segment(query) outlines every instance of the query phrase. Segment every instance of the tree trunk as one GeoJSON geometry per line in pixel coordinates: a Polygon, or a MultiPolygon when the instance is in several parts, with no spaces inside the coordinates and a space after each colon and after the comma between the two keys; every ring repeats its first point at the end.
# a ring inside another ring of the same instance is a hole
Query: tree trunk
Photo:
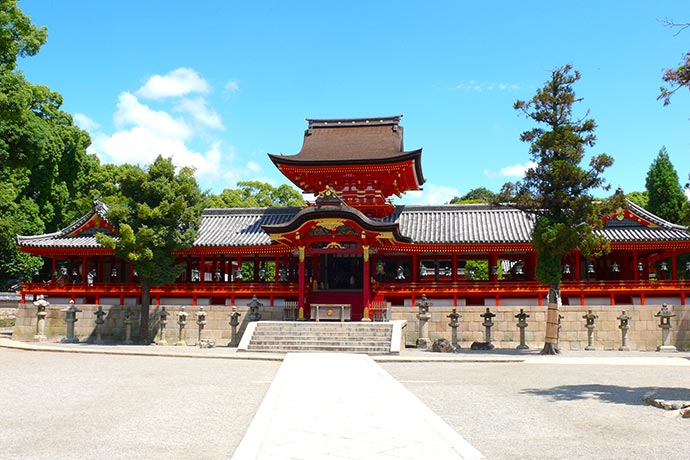
{"type": "Polygon", "coordinates": [[[141,345],[150,345],[149,334],[149,322],[150,300],[150,281],[142,277],[141,280],[141,308],[140,331],[139,337],[141,345]]]}
{"type": "Polygon", "coordinates": [[[560,283],[554,283],[549,286],[548,303],[546,331],[544,348],[542,349],[541,354],[546,354],[551,355],[560,353],[558,342],[559,316],[559,309],[561,304],[560,289],[560,283]]]}

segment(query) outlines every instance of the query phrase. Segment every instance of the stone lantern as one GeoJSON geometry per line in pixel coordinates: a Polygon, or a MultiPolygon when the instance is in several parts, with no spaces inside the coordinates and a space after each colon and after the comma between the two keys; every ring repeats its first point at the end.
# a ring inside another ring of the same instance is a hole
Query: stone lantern
{"type": "Polygon", "coordinates": [[[131,330],[132,324],[135,320],[132,312],[130,308],[127,308],[125,312],[123,321],[125,326],[125,335],[123,344],[128,345],[134,344],[131,338],[131,330]]]}
{"type": "Polygon", "coordinates": [[[205,311],[203,306],[199,306],[199,311],[196,312],[196,323],[198,326],[198,343],[201,347],[202,339],[202,333],[204,328],[207,323],[206,318],[208,313],[205,311]]]}
{"type": "Polygon", "coordinates": [[[178,319],[177,323],[179,327],[179,331],[178,340],[175,344],[177,346],[187,346],[186,339],[186,333],[185,329],[187,322],[188,316],[189,314],[184,310],[184,306],[182,306],[177,314],[178,319]]]}
{"type": "Polygon", "coordinates": [[[480,317],[484,318],[484,322],[482,324],[485,328],[485,343],[486,349],[491,350],[495,348],[491,341],[492,341],[491,336],[491,329],[494,324],[493,319],[496,315],[489,310],[491,309],[487,307],[486,312],[480,315],[480,317]]]}
{"type": "Polygon", "coordinates": [[[96,322],[96,338],[94,342],[96,344],[103,344],[104,342],[102,339],[102,331],[105,320],[104,318],[107,313],[103,310],[101,305],[99,305],[97,311],[94,313],[96,317],[95,324],[96,322]]]}
{"type": "Polygon", "coordinates": [[[525,319],[531,316],[523,311],[525,310],[521,308],[519,313],[515,315],[515,318],[518,319],[517,327],[519,328],[520,334],[520,344],[516,347],[518,350],[529,349],[525,342],[525,329],[528,325],[525,319]]]}
{"type": "Polygon", "coordinates": [[[655,314],[655,317],[658,317],[660,321],[659,327],[662,329],[662,345],[656,349],[660,352],[675,352],[677,351],[676,347],[672,345],[668,345],[668,338],[669,340],[671,326],[670,319],[676,315],[671,312],[666,304],[663,304],[661,310],[655,314]]]}
{"type": "Polygon", "coordinates": [[[622,344],[618,350],[621,351],[631,351],[627,343],[627,335],[629,328],[629,320],[632,318],[623,311],[622,310],[622,314],[616,318],[620,321],[619,329],[621,329],[622,339],[622,344]]]}
{"type": "Polygon", "coordinates": [[[34,341],[43,342],[47,341],[47,338],[45,334],[45,321],[47,314],[46,310],[50,303],[46,301],[44,295],[38,295],[37,300],[33,302],[37,309],[36,315],[37,317],[37,322],[36,333],[33,338],[34,341]]]}
{"type": "Polygon", "coordinates": [[[417,348],[423,349],[427,349],[431,344],[428,331],[428,321],[432,318],[428,308],[433,304],[428,301],[426,296],[424,293],[416,303],[419,311],[416,316],[419,321],[419,337],[416,342],[417,348]]]}
{"type": "Polygon", "coordinates": [[[159,332],[159,338],[156,344],[162,346],[167,346],[168,344],[165,338],[165,331],[167,323],[167,319],[169,314],[166,310],[166,306],[162,306],[161,310],[158,314],[159,332]]]}
{"type": "Polygon", "coordinates": [[[77,313],[82,312],[75,305],[73,300],[70,300],[70,305],[60,311],[65,312],[66,333],[66,337],[61,340],[61,342],[66,343],[78,343],[79,339],[75,337],[75,323],[79,320],[75,317],[77,313]]]}
{"type": "Polygon", "coordinates": [[[588,334],[588,345],[584,349],[588,351],[595,350],[593,343],[593,334],[595,327],[595,321],[598,317],[592,310],[588,310],[587,314],[583,315],[583,317],[586,321],[585,327],[587,328],[588,334]]]}
{"type": "Polygon", "coordinates": [[[239,319],[241,315],[237,310],[237,306],[233,306],[232,311],[229,315],[230,319],[229,323],[231,327],[231,341],[228,343],[228,347],[237,347],[239,343],[239,337],[237,332],[237,328],[239,324],[239,319]]]}
{"type": "Polygon", "coordinates": [[[451,343],[456,350],[461,348],[459,344],[459,338],[458,334],[459,320],[463,316],[457,312],[455,308],[453,308],[451,313],[447,317],[451,320],[448,324],[451,328],[451,343]]]}
{"type": "Polygon", "coordinates": [[[249,321],[261,321],[262,316],[259,310],[260,307],[263,307],[263,304],[259,302],[257,296],[253,295],[252,299],[247,305],[250,309],[247,317],[248,317],[249,321]]]}

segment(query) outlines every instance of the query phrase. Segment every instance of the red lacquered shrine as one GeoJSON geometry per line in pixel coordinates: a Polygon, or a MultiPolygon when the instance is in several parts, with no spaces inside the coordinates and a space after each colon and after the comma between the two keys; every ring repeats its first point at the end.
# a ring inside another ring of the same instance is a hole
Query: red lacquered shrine
{"type": "MultiPolygon", "coordinates": [[[[176,255],[186,270],[173,285],[152,288],[153,299],[159,305],[246,305],[254,294],[266,305],[285,309],[286,318],[315,318],[315,305],[349,305],[349,320],[367,319],[377,315],[381,305],[412,306],[423,293],[437,305],[461,306],[538,306],[544,303],[548,288],[534,280],[536,256],[531,244],[532,216],[515,209],[485,205],[443,205],[431,206],[393,205],[391,198],[422,187],[424,180],[421,164],[421,149],[405,151],[400,116],[376,118],[309,120],[301,150],[295,155],[268,155],[278,169],[303,192],[315,194],[315,200],[306,207],[207,209],[203,212],[198,237],[192,248],[176,255]]],[[[564,305],[638,305],[666,303],[686,305],[690,273],[690,233],[687,228],[670,223],[630,202],[605,218],[603,228],[596,230],[612,241],[609,255],[586,261],[577,250],[564,259],[562,293],[564,305]]],[[[97,202],[87,215],[62,231],[45,235],[16,237],[21,250],[50,259],[51,276],[43,283],[24,283],[21,296],[49,295],[53,303],[70,300],[80,303],[139,304],[141,294],[134,267],[116,258],[113,252],[97,244],[94,234],[99,231],[118,233],[107,222],[107,206],[97,202]]]]}

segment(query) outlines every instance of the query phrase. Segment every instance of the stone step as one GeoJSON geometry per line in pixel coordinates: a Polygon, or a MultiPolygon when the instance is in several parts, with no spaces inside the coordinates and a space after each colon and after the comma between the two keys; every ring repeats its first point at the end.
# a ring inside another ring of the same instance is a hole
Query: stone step
{"type": "Polygon", "coordinates": [[[391,336],[391,332],[373,332],[369,331],[360,333],[352,332],[344,332],[340,333],[334,332],[328,332],[324,333],[317,331],[270,331],[256,330],[254,333],[255,336],[269,336],[288,335],[298,337],[310,337],[308,336],[317,337],[374,337],[383,338],[391,336]]]}
{"type": "Polygon", "coordinates": [[[360,347],[352,346],[343,347],[339,346],[286,346],[278,348],[270,346],[251,346],[247,347],[249,351],[266,352],[287,352],[298,351],[311,352],[315,351],[330,352],[348,352],[357,353],[380,354],[390,354],[390,347],[370,347],[364,346],[360,347]]]}
{"type": "Polygon", "coordinates": [[[379,331],[392,331],[392,326],[380,326],[378,327],[374,326],[370,327],[354,326],[311,326],[293,327],[269,324],[270,325],[262,325],[260,322],[257,326],[257,330],[270,330],[274,331],[279,330],[284,331],[313,331],[336,332],[349,331],[356,332],[379,331]]]}
{"type": "Polygon", "coordinates": [[[262,340],[258,340],[252,339],[250,342],[250,347],[254,345],[271,345],[275,346],[290,345],[319,346],[319,345],[328,346],[386,346],[390,347],[389,341],[368,341],[352,340],[348,341],[338,340],[329,341],[319,340],[312,340],[306,341],[288,338],[276,338],[278,339],[262,340]]]}

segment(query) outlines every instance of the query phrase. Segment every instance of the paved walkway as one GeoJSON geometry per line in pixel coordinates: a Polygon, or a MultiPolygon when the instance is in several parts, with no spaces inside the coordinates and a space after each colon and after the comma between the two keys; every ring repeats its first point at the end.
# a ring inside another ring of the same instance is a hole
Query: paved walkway
{"type": "Polygon", "coordinates": [[[313,459],[435,459],[481,459],[485,458],[415,396],[394,379],[367,355],[324,353],[289,353],[286,357],[245,436],[235,453],[232,460],[313,459]]]}

